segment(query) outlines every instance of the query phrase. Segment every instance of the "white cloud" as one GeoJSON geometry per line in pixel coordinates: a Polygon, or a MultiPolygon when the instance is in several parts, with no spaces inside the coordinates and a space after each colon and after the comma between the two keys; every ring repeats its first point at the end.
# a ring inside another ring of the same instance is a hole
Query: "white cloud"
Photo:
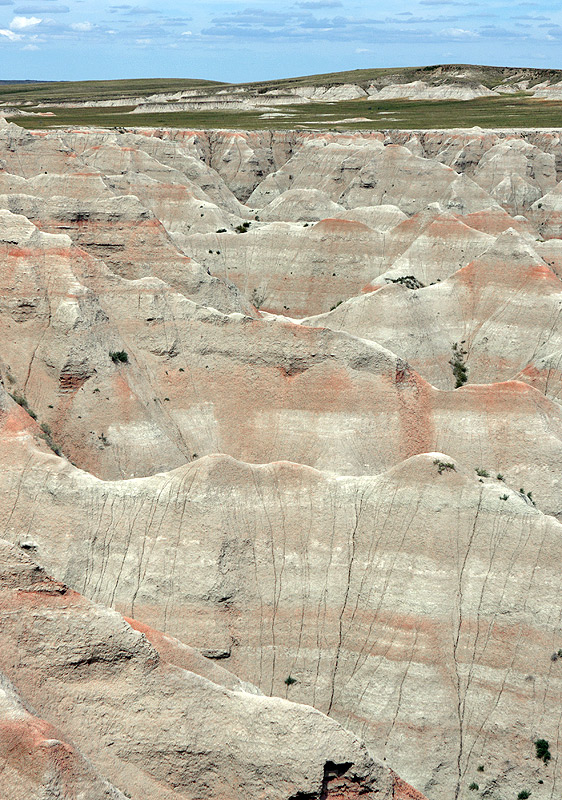
{"type": "Polygon", "coordinates": [[[444,36],[461,39],[474,38],[478,38],[478,34],[477,34],[472,31],[460,28],[448,28],[440,31],[439,33],[444,36]]]}
{"type": "Polygon", "coordinates": [[[181,33],[182,36],[190,36],[192,35],[192,31],[188,30],[181,33]]]}
{"type": "Polygon", "coordinates": [[[21,39],[22,38],[20,35],[16,34],[9,30],[4,29],[0,29],[0,35],[5,37],[12,41],[17,41],[21,39]]]}
{"type": "Polygon", "coordinates": [[[26,44],[22,49],[26,51],[35,51],[39,49],[40,48],[36,45],[32,44],[26,44]]]}
{"type": "Polygon", "coordinates": [[[83,22],[79,22],[73,23],[70,26],[73,30],[83,32],[91,31],[94,27],[92,23],[88,21],[83,22]]]}
{"type": "Polygon", "coordinates": [[[13,30],[23,30],[37,25],[42,22],[42,18],[34,17],[16,16],[12,20],[9,27],[13,30]]]}

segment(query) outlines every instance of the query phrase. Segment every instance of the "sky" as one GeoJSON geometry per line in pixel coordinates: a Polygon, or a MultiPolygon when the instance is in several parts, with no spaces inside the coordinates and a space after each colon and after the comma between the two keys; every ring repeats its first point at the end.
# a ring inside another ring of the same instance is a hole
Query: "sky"
{"type": "Polygon", "coordinates": [[[467,0],[370,0],[298,0],[284,4],[276,0],[231,0],[215,1],[139,0],[140,4],[103,0],[0,0],[0,79],[73,80],[164,77],[201,78],[231,82],[242,82],[363,68],[459,63],[562,68],[562,0],[471,1],[467,0]]]}

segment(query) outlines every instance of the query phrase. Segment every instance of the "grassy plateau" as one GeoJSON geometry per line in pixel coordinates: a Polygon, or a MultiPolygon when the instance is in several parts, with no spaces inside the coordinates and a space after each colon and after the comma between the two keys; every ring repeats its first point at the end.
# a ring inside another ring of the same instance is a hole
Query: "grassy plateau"
{"type": "Polygon", "coordinates": [[[535,99],[527,91],[545,80],[554,83],[562,81],[562,71],[462,65],[439,66],[358,70],[236,85],[193,79],[147,79],[135,80],[0,84],[0,104],[15,106],[34,115],[10,117],[20,126],[31,129],[88,126],[111,128],[129,128],[148,127],[211,129],[306,129],[339,130],[463,128],[562,127],[562,101],[535,99]],[[370,84],[380,87],[389,83],[405,83],[419,79],[432,85],[455,84],[494,86],[526,81],[525,91],[464,101],[454,100],[425,101],[403,100],[377,100],[376,96],[336,102],[321,102],[279,106],[273,111],[259,108],[247,111],[230,109],[187,111],[170,111],[131,114],[139,98],[153,94],[195,90],[202,96],[210,96],[221,90],[234,90],[241,87],[255,93],[306,86],[334,86],[349,82],[366,88],[370,84]],[[122,106],[68,107],[63,104],[84,101],[110,102],[117,99],[132,102],[122,106]]]}

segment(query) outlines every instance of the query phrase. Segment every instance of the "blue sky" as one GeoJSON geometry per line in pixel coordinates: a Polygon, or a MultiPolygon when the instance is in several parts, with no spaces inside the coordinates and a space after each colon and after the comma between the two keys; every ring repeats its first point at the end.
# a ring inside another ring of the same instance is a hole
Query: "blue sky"
{"type": "Polygon", "coordinates": [[[518,0],[514,2],[454,0],[395,0],[391,3],[342,0],[299,0],[285,5],[276,0],[225,0],[218,2],[182,2],[171,0],[113,0],[0,0],[0,79],[66,80],[139,77],[198,77],[237,82],[359,68],[458,62],[515,66],[562,67],[562,0],[518,0]]]}

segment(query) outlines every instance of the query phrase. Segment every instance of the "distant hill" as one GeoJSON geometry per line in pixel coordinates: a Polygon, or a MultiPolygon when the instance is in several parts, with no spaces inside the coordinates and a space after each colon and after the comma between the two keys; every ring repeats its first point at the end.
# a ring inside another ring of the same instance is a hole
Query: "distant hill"
{"type": "Polygon", "coordinates": [[[479,84],[491,88],[503,82],[509,83],[527,80],[531,86],[544,81],[557,82],[562,80],[562,70],[550,69],[522,68],[463,64],[448,64],[411,67],[362,69],[243,84],[245,87],[313,85],[336,85],[346,83],[353,83],[364,87],[371,84],[383,86],[393,83],[404,83],[421,80],[434,85],[449,81],[470,85],[479,84]]]}
{"type": "Polygon", "coordinates": [[[235,84],[201,79],[159,78],[103,81],[51,82],[0,82],[0,115],[18,120],[25,127],[89,126],[106,127],[226,128],[241,129],[317,127],[321,129],[366,129],[448,127],[562,127],[562,70],[459,64],[421,66],[363,69],[235,84]]]}
{"type": "MultiPolygon", "coordinates": [[[[0,80],[0,85],[12,85],[17,84],[15,85],[28,84],[34,84],[41,83],[41,81],[35,80],[0,80]]],[[[42,82],[45,83],[47,82],[42,82]]]]}
{"type": "Polygon", "coordinates": [[[490,89],[500,84],[512,84],[526,81],[529,88],[546,81],[553,83],[562,81],[562,70],[458,64],[361,69],[236,84],[232,83],[190,78],[168,79],[130,79],[91,81],[59,81],[55,82],[28,80],[0,81],[0,99],[4,102],[29,101],[36,102],[66,102],[94,99],[136,98],[156,93],[178,92],[191,89],[197,89],[206,94],[214,94],[217,90],[234,87],[264,92],[270,90],[307,86],[336,86],[344,84],[354,84],[363,88],[370,86],[380,88],[393,84],[401,84],[419,81],[435,86],[451,83],[469,86],[482,85],[490,89]]]}

